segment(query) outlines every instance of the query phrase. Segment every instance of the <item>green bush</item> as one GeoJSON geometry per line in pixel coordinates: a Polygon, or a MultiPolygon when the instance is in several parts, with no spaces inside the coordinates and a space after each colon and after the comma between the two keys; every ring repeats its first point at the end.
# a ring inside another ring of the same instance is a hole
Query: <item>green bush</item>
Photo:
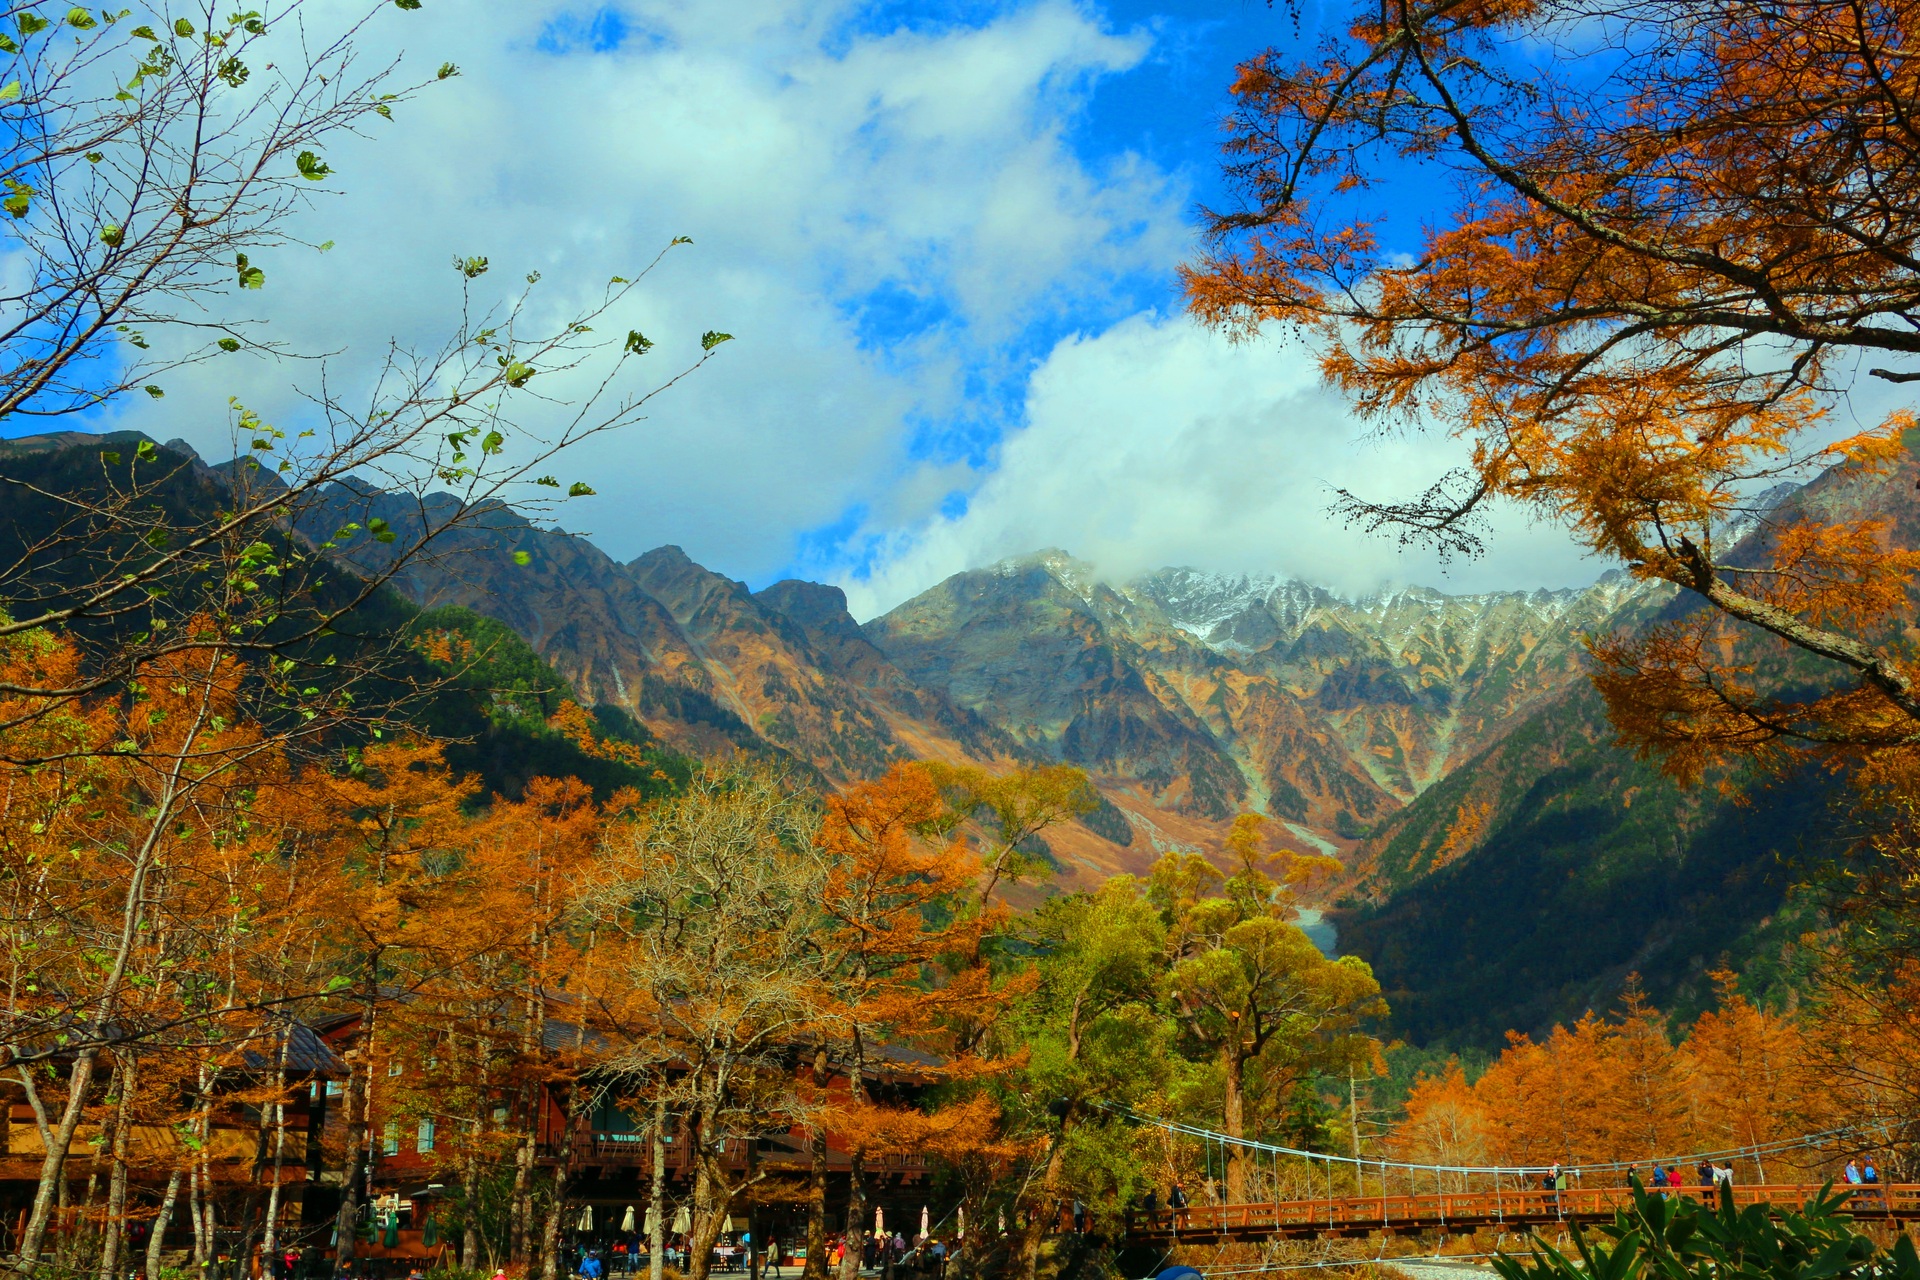
{"type": "Polygon", "coordinates": [[[1634,1182],[1634,1205],[1618,1210],[1614,1222],[1591,1233],[1577,1227],[1573,1231],[1574,1256],[1568,1256],[1535,1236],[1528,1256],[1500,1255],[1493,1264],[1504,1280],[1920,1280],[1920,1256],[1904,1233],[1886,1250],[1853,1228],[1853,1218],[1843,1212],[1847,1196],[1828,1187],[1797,1211],[1763,1204],[1736,1210],[1729,1191],[1713,1207],[1686,1198],[1664,1199],[1634,1182]]]}

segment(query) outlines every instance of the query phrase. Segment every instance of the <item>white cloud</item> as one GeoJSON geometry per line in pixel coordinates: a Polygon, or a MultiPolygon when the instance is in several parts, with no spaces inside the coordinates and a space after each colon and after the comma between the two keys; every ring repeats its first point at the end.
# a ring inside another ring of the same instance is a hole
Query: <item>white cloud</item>
{"type": "Polygon", "coordinates": [[[1044,547],[1058,547],[1092,561],[1113,580],[1161,566],[1187,564],[1224,571],[1285,573],[1356,592],[1390,581],[1424,582],[1452,591],[1589,583],[1600,569],[1551,527],[1533,527],[1510,511],[1495,519],[1485,558],[1444,570],[1434,557],[1347,529],[1327,513],[1336,487],[1375,497],[1407,497],[1459,463],[1462,452],[1451,442],[1418,436],[1371,441],[1334,393],[1320,386],[1310,353],[1299,346],[1262,342],[1237,347],[1183,319],[1136,316],[1102,333],[1061,342],[1032,377],[1024,428],[1009,437],[959,517],[935,517],[905,530],[872,530],[876,567],[869,577],[844,581],[858,616],[876,615],[948,574],[1044,547]]]}
{"type": "MultiPolygon", "coordinates": [[[[664,370],[689,357],[701,330],[722,327],[738,336],[703,373],[659,402],[651,420],[559,470],[590,479],[602,496],[567,507],[565,519],[622,557],[670,540],[735,576],[762,576],[788,561],[797,533],[833,521],[855,503],[917,519],[940,494],[909,458],[912,425],[963,411],[967,380],[1005,376],[1006,343],[1046,316],[1112,314],[1116,278],[1169,267],[1184,246],[1183,189],[1149,165],[1123,160],[1098,171],[1077,157],[1067,136],[1093,82],[1138,64],[1149,43],[1064,0],[1032,0],[974,25],[864,33],[847,26],[855,4],[658,1],[623,6],[631,35],[615,52],[552,54],[537,47],[555,17],[590,18],[594,5],[525,1],[507,6],[434,0],[418,13],[382,12],[375,38],[405,39],[413,75],[452,60],[464,74],[430,89],[374,141],[327,148],[342,191],[299,220],[306,238],[338,242],[328,255],[292,248],[256,254],[269,288],[241,298],[293,349],[340,352],[328,375],[336,387],[365,382],[389,339],[433,347],[448,332],[460,295],[453,254],[486,254],[495,268],[477,284],[502,293],[537,268],[555,317],[679,233],[693,236],[615,323],[640,328],[662,344],[649,361],[664,370]],[[933,329],[881,352],[857,323],[862,300],[880,288],[933,301],[933,329]]],[[[129,407],[122,423],[221,452],[229,394],[285,424],[300,412],[290,380],[314,381],[315,369],[233,356],[170,380],[166,401],[129,407]]],[[[346,0],[312,0],[313,22],[363,8],[346,0]]]]}

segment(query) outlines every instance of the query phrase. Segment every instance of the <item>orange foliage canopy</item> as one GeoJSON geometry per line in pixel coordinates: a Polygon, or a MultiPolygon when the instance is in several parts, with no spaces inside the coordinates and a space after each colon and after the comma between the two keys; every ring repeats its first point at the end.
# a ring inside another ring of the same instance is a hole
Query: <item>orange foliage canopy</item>
{"type": "Polygon", "coordinates": [[[1325,375],[1369,415],[1411,414],[1442,423],[1471,447],[1471,464],[1411,502],[1382,505],[1344,496],[1349,517],[1471,554],[1477,513],[1490,498],[1522,503],[1640,576],[1678,585],[1712,606],[1641,641],[1600,644],[1602,688],[1626,737],[1689,777],[1727,756],[1808,746],[1871,751],[1920,743],[1920,666],[1897,632],[1920,559],[1889,544],[1887,511],[1777,514],[1769,536],[1732,554],[1727,525],[1765,484],[1817,464],[1879,472],[1902,458],[1907,413],[1837,441],[1825,394],[1873,358],[1872,375],[1899,383],[1919,379],[1920,137],[1910,106],[1920,95],[1920,2],[1901,0],[1696,3],[1680,0],[1353,0],[1349,31],[1310,63],[1269,51],[1243,64],[1236,79],[1227,172],[1242,200],[1209,216],[1210,249],[1184,273],[1191,310],[1204,321],[1244,335],[1272,321],[1316,335],[1325,375]],[[1390,226],[1374,209],[1376,187],[1406,178],[1408,166],[1443,165],[1459,177],[1447,206],[1418,231],[1390,226]],[[1786,656],[1815,660],[1815,695],[1774,699],[1786,656]]]}
{"type": "MultiPolygon", "coordinates": [[[[1394,1134],[1393,1147],[1401,1157],[1442,1164],[1543,1166],[1646,1161],[1697,1152],[1751,1149],[1841,1127],[1840,1114],[1860,1114],[1819,1039],[1790,1019],[1762,1011],[1736,993],[1733,974],[1718,973],[1719,1007],[1700,1016],[1677,1046],[1669,1040],[1664,1019],[1630,989],[1622,1018],[1587,1016],[1537,1042],[1515,1032],[1505,1053],[1471,1086],[1456,1060],[1442,1074],[1417,1080],[1407,1100],[1407,1119],[1394,1134]]],[[[1806,1149],[1748,1156],[1739,1174],[1751,1181],[1790,1181],[1818,1172],[1828,1152],[1806,1149]]]]}

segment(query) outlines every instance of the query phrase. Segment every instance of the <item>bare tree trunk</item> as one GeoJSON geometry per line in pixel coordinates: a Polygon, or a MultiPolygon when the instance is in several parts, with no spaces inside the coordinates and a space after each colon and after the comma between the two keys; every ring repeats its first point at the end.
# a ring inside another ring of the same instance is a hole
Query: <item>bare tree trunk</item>
{"type": "Polygon", "coordinates": [[[848,1216],[840,1274],[841,1280],[857,1280],[869,1231],[867,1192],[863,1155],[856,1150],[850,1156],[848,1216]]]}
{"type": "MultiPolygon", "coordinates": [[[[524,1111],[527,1116],[525,1132],[515,1154],[515,1173],[510,1202],[509,1258],[514,1264],[524,1264],[528,1261],[532,1220],[531,1185],[535,1158],[539,1117],[535,1103],[529,1102],[524,1111]]],[[[523,1089],[523,1096],[531,1091],[523,1089]]]]}
{"type": "Polygon", "coordinates": [[[665,1097],[656,1098],[651,1149],[652,1165],[652,1181],[648,1227],[649,1235],[650,1280],[663,1280],[666,1227],[666,1142],[665,1131],[668,1118],[665,1097]]]}
{"type": "Polygon", "coordinates": [[[1027,1280],[1036,1280],[1041,1248],[1049,1228],[1057,1218],[1058,1190],[1065,1157],[1066,1122],[1063,1118],[1061,1133],[1050,1146],[1038,1196],[1030,1203],[1021,1241],[1019,1274],[1027,1280]]]}
{"type": "Polygon", "coordinates": [[[823,1130],[811,1130],[809,1145],[810,1160],[808,1185],[806,1239],[806,1256],[801,1280],[826,1280],[827,1271],[826,1252],[826,1199],[828,1164],[827,1138],[823,1130]]]}
{"type": "Polygon", "coordinates": [[[551,1197],[543,1226],[541,1244],[541,1280],[559,1280],[559,1240],[564,1217],[574,1139],[574,1131],[579,1097],[585,1092],[576,1085],[570,1089],[567,1103],[563,1111],[564,1121],[560,1147],[553,1177],[551,1197]]]}
{"type": "Polygon", "coordinates": [[[708,1125],[703,1117],[695,1132],[699,1145],[696,1151],[696,1171],[693,1222],[688,1247],[688,1263],[686,1274],[689,1280],[708,1280],[713,1246],[720,1233],[725,1204],[716,1202],[715,1190],[721,1181],[713,1175],[710,1166],[715,1160],[724,1158],[723,1153],[718,1157],[708,1149],[711,1137],[708,1125]]]}
{"type": "MultiPolygon", "coordinates": [[[[827,1137],[823,1130],[817,1127],[810,1130],[806,1257],[801,1280],[826,1280],[826,1203],[828,1152],[827,1137]]],[[[823,1044],[816,1048],[812,1070],[812,1080],[816,1091],[824,1091],[830,1077],[827,1047],[823,1044]]]]}
{"type": "Polygon", "coordinates": [[[481,1128],[477,1119],[473,1124],[473,1136],[462,1162],[462,1178],[464,1206],[461,1252],[461,1266],[468,1270],[479,1270],[480,1236],[478,1208],[481,1163],[478,1145],[481,1128]]]}
{"type": "MultiPolygon", "coordinates": [[[[358,1062],[350,1062],[343,1100],[345,1104],[343,1122],[345,1146],[341,1198],[335,1221],[335,1266],[350,1264],[356,1256],[359,1196],[368,1175],[372,1156],[372,1117],[373,1063],[377,1010],[373,993],[365,999],[362,1017],[363,1042],[358,1062]]],[[[369,991],[374,993],[374,964],[369,961],[369,991]]]]}
{"type": "Polygon", "coordinates": [[[171,1173],[163,1195],[148,1244],[145,1273],[148,1280],[158,1280],[164,1257],[164,1238],[171,1221],[177,1201],[183,1176],[182,1171],[176,1168],[171,1173]]]}
{"type": "MultiPolygon", "coordinates": [[[[1238,1139],[1244,1137],[1244,1064],[1240,1056],[1230,1049],[1223,1053],[1224,1081],[1224,1132],[1230,1137],[1238,1139]]],[[[1226,1177],[1228,1202],[1244,1203],[1247,1175],[1247,1156],[1244,1148],[1236,1144],[1228,1147],[1226,1177]]]]}
{"type": "Polygon", "coordinates": [[[274,1102],[274,1133],[271,1166],[272,1180],[267,1199],[262,1245],[264,1255],[270,1259],[278,1250],[278,1219],[280,1211],[286,1130],[286,1076],[293,1026],[289,1022],[282,1030],[278,1056],[276,1085],[279,1091],[274,1102]]]}
{"type": "Polygon", "coordinates": [[[132,1099],[137,1083],[134,1060],[130,1055],[120,1071],[119,1096],[111,1148],[112,1162],[104,1236],[97,1280],[112,1280],[118,1270],[126,1233],[126,1204],[127,1198],[129,1129],[132,1099]]]}

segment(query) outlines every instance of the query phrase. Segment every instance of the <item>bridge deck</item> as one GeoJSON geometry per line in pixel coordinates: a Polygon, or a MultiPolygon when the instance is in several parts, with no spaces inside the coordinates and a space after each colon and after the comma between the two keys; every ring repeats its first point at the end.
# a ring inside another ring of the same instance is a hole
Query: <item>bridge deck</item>
{"type": "MultiPolygon", "coordinates": [[[[1133,1244],[1207,1243],[1269,1239],[1439,1232],[1461,1234],[1482,1230],[1526,1231],[1566,1223],[1611,1221],[1616,1209],[1631,1202],[1627,1187],[1597,1187],[1566,1190],[1504,1190],[1300,1200],[1188,1207],[1177,1214],[1165,1209],[1150,1217],[1139,1212],[1129,1216],[1127,1238],[1133,1244]]],[[[1883,1184],[1858,1192],[1848,1201],[1847,1212],[1860,1221],[1920,1222],[1920,1184],[1883,1184]]],[[[1735,1186],[1736,1205],[1763,1203],[1797,1207],[1821,1191],[1817,1185],[1735,1186]]],[[[1712,1188],[1676,1187],[1666,1193],[1695,1200],[1715,1195],[1712,1188]]]]}

